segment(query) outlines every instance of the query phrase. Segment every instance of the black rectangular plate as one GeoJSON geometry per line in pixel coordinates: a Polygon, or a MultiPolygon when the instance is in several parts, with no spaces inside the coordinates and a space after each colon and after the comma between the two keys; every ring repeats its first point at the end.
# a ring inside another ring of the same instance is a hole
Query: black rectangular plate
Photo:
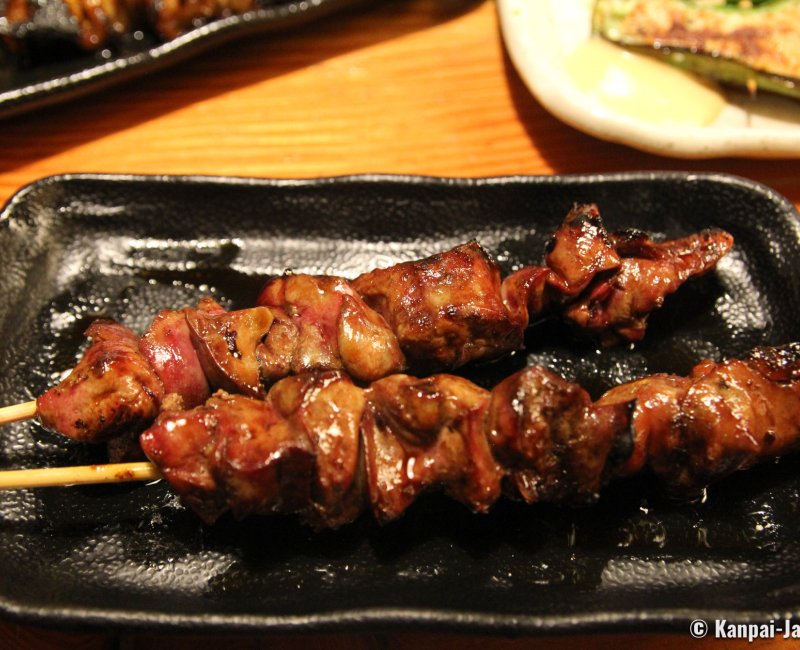
{"type": "MultiPolygon", "coordinates": [[[[227,519],[204,528],[161,483],[31,490],[0,493],[0,609],[8,616],[53,624],[218,631],[309,631],[398,627],[517,633],[626,629],[685,629],[695,617],[762,622],[800,612],[800,461],[791,457],[732,477],[712,488],[704,504],[667,503],[646,476],[610,486],[596,505],[583,509],[501,502],[489,516],[478,516],[438,496],[423,498],[398,522],[381,528],[367,517],[342,530],[314,533],[288,518],[227,519]]],[[[557,323],[541,323],[530,329],[527,352],[466,373],[486,386],[526,364],[543,363],[586,385],[595,396],[613,384],[656,371],[686,373],[699,358],[743,354],[753,346],[800,340],[800,228],[794,207],[767,188],[732,176],[635,173],[609,176],[448,179],[378,176],[307,180],[79,176],[47,178],[19,191],[0,218],[0,245],[4,272],[0,277],[0,403],[17,403],[39,394],[74,362],[83,344],[82,333],[93,317],[113,317],[141,331],[159,308],[187,305],[210,293],[230,306],[247,306],[267,276],[289,269],[352,276],[375,266],[420,257],[475,237],[494,253],[505,270],[541,261],[546,240],[574,202],[597,202],[610,229],[640,227],[661,236],[677,236],[712,225],[732,231],[737,243],[715,272],[687,285],[654,315],[644,343],[599,353],[592,344],[573,340],[557,323]]],[[[31,421],[5,427],[0,438],[0,468],[101,463],[104,452],[48,434],[31,421]]]]}
{"type": "Polygon", "coordinates": [[[192,30],[172,40],[161,42],[152,34],[137,31],[136,37],[126,37],[111,48],[91,53],[42,60],[29,67],[0,69],[0,118],[6,117],[82,96],[120,82],[165,68],[232,39],[254,34],[266,34],[293,29],[331,14],[366,2],[366,0],[284,0],[250,12],[216,20],[192,30]]]}

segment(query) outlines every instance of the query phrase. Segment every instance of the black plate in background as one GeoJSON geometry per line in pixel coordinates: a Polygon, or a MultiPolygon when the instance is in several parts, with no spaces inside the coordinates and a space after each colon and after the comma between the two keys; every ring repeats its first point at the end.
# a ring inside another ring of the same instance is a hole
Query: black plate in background
{"type": "MultiPolygon", "coordinates": [[[[204,630],[269,631],[399,627],[523,633],[596,629],[674,629],[684,633],[694,617],[760,622],[800,613],[800,461],[792,458],[736,476],[714,487],[705,505],[673,505],[663,502],[645,477],[612,486],[596,506],[580,510],[503,502],[488,516],[473,516],[456,504],[430,496],[395,523],[382,529],[366,518],[339,531],[314,534],[287,518],[226,519],[207,529],[177,503],[164,484],[53,489],[0,493],[0,608],[7,615],[47,623],[204,630]]],[[[89,320],[105,315],[142,329],[159,307],[184,305],[209,292],[232,306],[247,305],[267,275],[285,269],[353,275],[379,264],[420,257],[475,236],[497,255],[505,269],[540,261],[545,240],[575,201],[598,201],[609,228],[640,227],[673,237],[708,226],[725,227],[737,237],[734,249],[713,274],[687,285],[654,316],[647,340],[634,347],[599,353],[548,324],[531,329],[528,353],[469,373],[487,386],[525,363],[546,363],[597,392],[616,382],[656,371],[685,372],[701,356],[739,355],[755,345],[800,340],[800,229],[794,207],[766,188],[730,176],[631,174],[627,175],[466,180],[398,177],[363,177],[300,181],[82,176],[45,179],[21,191],[4,210],[0,230],[3,272],[0,284],[0,404],[26,400],[45,389],[76,357],[89,320]]],[[[2,468],[100,461],[100,453],[48,434],[30,422],[5,427],[0,442],[2,468]]]]}
{"type": "Polygon", "coordinates": [[[125,38],[110,49],[42,62],[28,68],[2,70],[0,76],[0,118],[78,97],[116,83],[167,67],[232,39],[258,33],[266,34],[292,29],[344,9],[365,3],[367,0],[285,0],[264,8],[210,22],[170,41],[162,42],[149,32],[137,32],[138,38],[125,38]]]}

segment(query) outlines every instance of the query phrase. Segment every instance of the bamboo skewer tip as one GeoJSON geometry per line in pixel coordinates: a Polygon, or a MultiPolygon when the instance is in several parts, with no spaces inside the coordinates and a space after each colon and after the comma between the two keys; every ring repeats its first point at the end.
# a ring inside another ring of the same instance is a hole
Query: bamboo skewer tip
{"type": "Polygon", "coordinates": [[[161,478],[161,474],[152,463],[144,461],[140,462],[93,465],[0,471],[0,490],[24,489],[42,487],[62,487],[86,484],[117,483],[139,481],[147,481],[161,478]]]}
{"type": "MultiPolygon", "coordinates": [[[[93,465],[0,471],[0,490],[24,489],[42,487],[62,487],[85,484],[115,483],[152,480],[161,478],[161,474],[153,464],[148,462],[135,462],[98,465],[93,465]]],[[[31,419],[37,415],[37,402],[33,400],[27,402],[0,408],[0,425],[31,419]]]]}
{"type": "Polygon", "coordinates": [[[0,408],[0,425],[9,424],[18,421],[30,419],[36,416],[37,410],[37,404],[35,400],[0,408]]]}

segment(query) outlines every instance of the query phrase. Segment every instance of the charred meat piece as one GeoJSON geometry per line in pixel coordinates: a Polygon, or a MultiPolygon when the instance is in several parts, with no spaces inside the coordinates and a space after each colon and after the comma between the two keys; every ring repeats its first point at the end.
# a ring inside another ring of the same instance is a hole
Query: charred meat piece
{"type": "Polygon", "coordinates": [[[324,277],[320,283],[314,276],[300,275],[288,275],[269,282],[262,290],[257,301],[257,305],[280,309],[291,319],[296,333],[289,356],[291,360],[289,364],[290,372],[306,369],[342,369],[342,363],[336,348],[336,334],[341,298],[334,287],[329,291],[320,284],[329,284],[324,277]]]}
{"type": "Polygon", "coordinates": [[[580,331],[595,334],[604,345],[612,345],[622,341],[637,341],[643,339],[649,314],[663,305],[665,297],[673,293],[690,278],[709,272],[732,247],[733,241],[729,234],[720,230],[708,230],[685,238],[659,243],[652,242],[646,235],[637,232],[615,237],[615,248],[623,258],[619,269],[611,275],[601,275],[573,302],[564,309],[563,316],[580,331]]]}
{"type": "Polygon", "coordinates": [[[335,527],[355,520],[363,510],[365,502],[361,466],[359,425],[364,405],[363,389],[356,388],[344,374],[327,371],[288,378],[275,385],[265,400],[218,392],[205,405],[191,410],[164,414],[141,437],[142,448],[151,461],[158,465],[181,498],[207,522],[214,520],[228,508],[236,515],[283,513],[300,513],[306,521],[317,527],[335,527]]]}
{"type": "Polygon", "coordinates": [[[268,400],[294,430],[305,436],[313,449],[315,464],[310,491],[310,502],[300,511],[304,520],[317,528],[338,526],[354,521],[362,512],[367,502],[363,478],[360,427],[365,401],[364,391],[354,385],[347,376],[335,371],[306,373],[280,381],[269,391],[268,400]]]}
{"type": "Polygon", "coordinates": [[[545,267],[525,267],[511,274],[502,283],[503,300],[512,318],[527,325],[529,320],[551,313],[560,315],[581,335],[595,337],[605,346],[642,339],[651,313],[662,306],[666,297],[691,278],[707,273],[730,251],[734,239],[723,230],[709,230],[674,240],[655,242],[645,233],[633,230],[610,234],[606,231],[596,205],[589,204],[575,206],[549,243],[545,267]]]}
{"type": "Polygon", "coordinates": [[[306,506],[310,497],[310,487],[314,461],[313,449],[307,437],[291,426],[269,402],[221,392],[212,397],[205,407],[213,411],[214,439],[210,453],[216,479],[222,486],[229,508],[239,517],[251,514],[292,513],[306,506]]]}
{"type": "Polygon", "coordinates": [[[395,375],[373,383],[367,390],[366,406],[362,427],[367,483],[374,516],[380,521],[389,521],[401,515],[422,492],[439,489],[477,512],[486,512],[500,495],[501,468],[495,462],[483,431],[483,417],[489,397],[488,392],[459,377],[442,375],[419,379],[403,375],[395,375]]]}
{"type": "Polygon", "coordinates": [[[690,378],[663,374],[656,374],[614,388],[606,393],[596,402],[597,406],[614,408],[625,407],[629,409],[630,425],[626,433],[622,435],[617,447],[627,449],[629,453],[622,455],[614,475],[624,476],[631,475],[643,470],[651,461],[650,444],[668,445],[676,431],[675,425],[680,421],[681,401],[691,383],[690,378]]]}
{"type": "Polygon", "coordinates": [[[617,408],[595,407],[584,389],[543,368],[531,367],[506,379],[493,390],[486,426],[486,434],[496,457],[507,472],[507,484],[528,503],[544,501],[551,502],[586,503],[596,500],[606,479],[606,468],[618,443],[619,432],[627,427],[627,405],[617,408]]]}
{"type": "Polygon", "coordinates": [[[228,508],[225,494],[221,489],[213,474],[213,466],[209,455],[212,451],[213,435],[215,421],[213,408],[198,407],[190,411],[172,411],[161,414],[154,424],[140,436],[139,443],[147,457],[161,468],[163,474],[183,501],[206,523],[211,524],[228,508]]]}
{"type": "MultiPolygon", "coordinates": [[[[760,461],[786,454],[797,449],[800,426],[800,384],[796,381],[787,382],[775,381],[763,372],[763,366],[750,360],[731,360],[723,363],[704,362],[695,367],[690,376],[692,383],[681,402],[679,435],[671,448],[666,445],[674,440],[668,438],[659,445],[651,447],[651,466],[674,491],[690,494],[714,479],[751,466],[760,461]],[[688,459],[680,469],[672,463],[675,456],[685,454],[688,459]]],[[[794,373],[800,366],[800,347],[792,346],[794,373]]]]}
{"type": "Polygon", "coordinates": [[[291,343],[289,369],[294,373],[317,369],[345,370],[357,380],[369,382],[402,370],[405,364],[397,339],[382,316],[368,307],[345,279],[333,276],[314,276],[302,274],[288,274],[267,283],[256,303],[278,309],[288,315],[296,331],[296,337],[291,343]]]}
{"type": "Polygon", "coordinates": [[[574,206],[547,244],[544,267],[530,266],[515,271],[502,282],[501,292],[503,301],[512,319],[527,327],[532,318],[542,317],[577,298],[599,274],[610,275],[619,269],[621,260],[605,227],[596,204],[579,204],[574,206]]]}
{"type": "Polygon", "coordinates": [[[579,204],[574,206],[548,244],[545,260],[547,267],[553,271],[549,282],[561,297],[572,298],[581,293],[598,274],[618,269],[620,265],[620,256],[613,244],[602,221],[598,207],[594,204],[579,204]]]}
{"type": "Polygon", "coordinates": [[[274,308],[269,308],[272,314],[273,320],[267,335],[260,345],[258,358],[260,365],[262,383],[268,386],[273,384],[274,382],[295,372],[299,333],[292,319],[282,309],[274,308]]]}
{"type": "Polygon", "coordinates": [[[292,426],[290,414],[299,409],[304,396],[297,377],[283,381],[290,383],[277,403],[219,392],[204,405],[190,410],[165,413],[141,437],[142,448],[150,460],[157,465],[183,501],[207,523],[212,523],[229,508],[235,515],[285,513],[309,510],[312,506],[312,484],[315,480],[313,444],[302,427],[292,426]]]}
{"type": "Polygon", "coordinates": [[[210,396],[210,388],[192,340],[187,318],[188,309],[181,310],[163,310],[156,317],[150,327],[139,342],[139,349],[161,380],[166,394],[180,395],[182,408],[191,408],[201,404],[210,396]]]}
{"type": "Polygon", "coordinates": [[[443,368],[456,368],[476,359],[491,359],[522,347],[525,325],[510,319],[501,297],[500,271],[481,246],[473,242],[419,261],[407,262],[361,275],[350,283],[367,304],[384,318],[395,334],[401,349],[414,371],[422,373],[443,368]]]}
{"type": "Polygon", "coordinates": [[[269,332],[274,320],[271,310],[261,307],[228,312],[223,310],[211,299],[202,300],[199,309],[186,311],[186,318],[192,341],[205,375],[212,386],[256,397],[265,395],[265,390],[262,383],[260,358],[263,354],[263,342],[269,332]]]}
{"type": "Polygon", "coordinates": [[[546,369],[531,367],[510,377],[490,392],[457,377],[439,374],[422,380],[397,374],[360,389],[336,372],[303,374],[277,382],[264,402],[239,396],[217,395],[196,410],[161,417],[141,438],[145,451],[188,504],[207,521],[219,512],[220,494],[233,513],[298,512],[312,525],[336,527],[353,520],[367,503],[380,522],[398,518],[422,492],[439,489],[478,512],[486,512],[504,491],[528,502],[591,503],[609,481],[649,469],[672,493],[694,499],[711,482],[758,462],[800,449],[800,343],[779,348],[760,349],[744,360],[701,361],[688,377],[654,375],[616,387],[594,402],[582,388],[546,369]],[[182,444],[179,433],[186,426],[186,441],[182,444]]]}
{"type": "Polygon", "coordinates": [[[787,382],[800,380],[800,343],[793,343],[775,347],[762,347],[756,348],[748,355],[747,362],[758,370],[760,374],[774,382],[787,382]]]}
{"type": "Polygon", "coordinates": [[[192,410],[166,413],[140,437],[144,451],[153,462],[164,466],[165,474],[181,497],[207,521],[218,517],[224,504],[238,516],[284,512],[294,512],[308,502],[311,475],[314,459],[310,443],[304,435],[299,435],[268,402],[220,392],[210,398],[205,405],[192,410]]]}
{"type": "Polygon", "coordinates": [[[103,440],[123,431],[142,429],[150,424],[158,413],[164,393],[163,385],[144,357],[138,352],[138,337],[121,325],[107,321],[95,321],[85,333],[92,342],[70,375],[57,386],[44,393],[37,401],[37,415],[45,426],[71,438],[82,441],[103,440]]]}
{"type": "Polygon", "coordinates": [[[749,358],[719,362],[704,361],[697,365],[687,378],[662,375],[643,379],[611,390],[599,400],[600,404],[627,402],[633,406],[632,427],[635,450],[623,473],[634,473],[646,463],[670,491],[681,497],[697,498],[709,482],[764,460],[800,449],[800,345],[794,343],[783,347],[757,349],[749,358]]]}

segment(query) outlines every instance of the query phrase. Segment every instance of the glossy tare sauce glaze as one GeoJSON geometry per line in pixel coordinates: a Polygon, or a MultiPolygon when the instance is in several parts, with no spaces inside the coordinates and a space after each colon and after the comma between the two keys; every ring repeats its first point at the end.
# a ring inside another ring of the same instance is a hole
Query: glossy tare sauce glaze
{"type": "Polygon", "coordinates": [[[696,499],[710,482],[763,460],[796,450],[800,444],[800,343],[783,347],[756,349],[747,359],[699,363],[688,376],[656,375],[615,387],[593,402],[585,390],[546,369],[532,366],[513,375],[489,392],[460,377],[442,374],[421,378],[393,374],[361,389],[339,371],[311,372],[281,380],[260,400],[220,392],[196,409],[163,413],[141,437],[142,447],[187,505],[209,524],[229,509],[238,517],[254,514],[293,513],[315,527],[335,527],[351,522],[367,509],[382,523],[397,518],[425,491],[440,490],[477,512],[485,512],[505,493],[528,502],[586,503],[594,501],[607,482],[649,469],[672,494],[696,499]]]}
{"type": "Polygon", "coordinates": [[[498,265],[474,241],[428,258],[366,273],[350,281],[334,276],[288,274],[270,281],[260,294],[256,307],[229,312],[207,297],[195,308],[162,311],[136,346],[134,334],[115,324],[113,331],[130,344],[121,347],[111,336],[97,336],[70,376],[38,399],[38,416],[46,426],[74,438],[86,441],[110,439],[124,430],[141,431],[160,411],[193,407],[203,402],[214,388],[261,399],[274,382],[289,375],[319,370],[343,370],[360,383],[369,383],[394,373],[424,374],[457,368],[473,361],[494,359],[523,348],[526,328],[534,320],[549,316],[563,319],[578,331],[597,338],[605,345],[642,339],[649,314],[687,279],[707,272],[731,249],[732,237],[723,231],[710,230],[657,244],[638,231],[608,235],[595,205],[578,205],[571,211],[548,245],[544,265],[525,267],[502,279],[498,265]],[[144,375],[131,377],[128,368],[135,367],[144,375]],[[95,397],[103,394],[102,409],[95,397]]]}

